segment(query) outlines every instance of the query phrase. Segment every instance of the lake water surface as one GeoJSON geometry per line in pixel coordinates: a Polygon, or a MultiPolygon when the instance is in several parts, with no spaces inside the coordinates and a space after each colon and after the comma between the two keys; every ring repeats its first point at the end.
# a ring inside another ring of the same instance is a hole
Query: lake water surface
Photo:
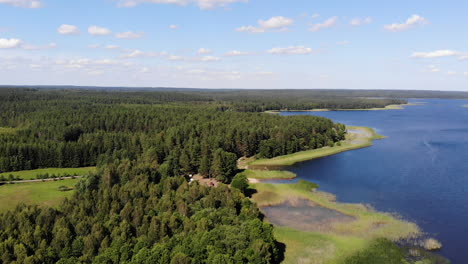
{"type": "Polygon", "coordinates": [[[322,116],[347,125],[366,126],[374,128],[388,139],[374,141],[374,146],[368,148],[350,151],[332,156],[300,163],[287,168],[298,175],[297,179],[305,179],[319,184],[321,190],[336,194],[339,201],[371,204],[379,211],[396,212],[405,218],[418,224],[423,230],[439,240],[444,246],[440,253],[456,264],[468,263],[468,109],[461,106],[468,104],[468,100],[410,100],[410,102],[427,102],[423,105],[408,106],[403,110],[371,111],[298,112],[283,112],[282,115],[313,115],[322,116]]]}

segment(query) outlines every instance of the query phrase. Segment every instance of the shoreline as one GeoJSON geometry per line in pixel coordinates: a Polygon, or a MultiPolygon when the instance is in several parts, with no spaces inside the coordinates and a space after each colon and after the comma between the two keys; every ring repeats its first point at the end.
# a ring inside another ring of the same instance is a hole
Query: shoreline
{"type": "Polygon", "coordinates": [[[387,107],[379,108],[371,108],[363,109],[365,108],[357,109],[323,109],[317,108],[319,109],[299,110],[290,110],[286,109],[280,110],[271,110],[265,111],[262,113],[273,114],[278,114],[282,112],[319,112],[340,111],[371,111],[392,110],[401,110],[405,109],[406,106],[413,106],[422,105],[425,103],[423,102],[419,102],[415,103],[397,104],[389,105],[385,106],[387,107]]]}
{"type": "Polygon", "coordinates": [[[418,225],[402,218],[392,213],[378,211],[362,203],[346,203],[338,202],[333,194],[316,190],[318,186],[308,181],[302,180],[293,184],[282,184],[264,183],[260,181],[249,183],[256,192],[251,199],[265,215],[264,221],[273,225],[276,240],[286,245],[284,264],[303,263],[323,263],[344,264],[351,257],[362,252],[372,251],[372,244],[383,239],[409,256],[418,258],[422,261],[440,257],[422,246],[428,239],[418,225]],[[313,210],[313,216],[326,217],[326,212],[331,213],[335,216],[324,221],[307,218],[313,210]],[[269,216],[268,211],[272,209],[277,210],[273,216],[269,216]],[[304,202],[311,203],[307,209],[303,207],[304,202]],[[318,252],[319,254],[311,255],[310,252],[318,252]],[[408,245],[400,248],[400,243],[408,245]],[[416,256],[410,252],[418,252],[416,256]]]}
{"type": "Polygon", "coordinates": [[[373,145],[373,141],[376,140],[385,138],[384,136],[377,134],[375,130],[367,127],[347,126],[348,134],[346,135],[346,139],[340,142],[333,147],[326,147],[298,152],[269,159],[265,159],[253,160],[248,163],[246,167],[248,169],[267,170],[279,170],[284,167],[293,165],[297,163],[333,155],[341,153],[346,151],[368,147],[373,145]]]}
{"type": "Polygon", "coordinates": [[[312,260],[309,252],[325,252],[314,257],[314,260],[320,259],[321,263],[346,263],[346,259],[354,255],[371,249],[370,245],[379,239],[385,239],[396,246],[398,241],[406,241],[413,244],[412,251],[427,252],[416,244],[424,240],[424,234],[417,224],[405,220],[394,214],[377,211],[366,205],[359,203],[345,203],[337,202],[334,194],[318,191],[319,186],[311,182],[303,180],[293,184],[285,183],[279,184],[262,182],[262,180],[291,180],[297,177],[282,177],[280,169],[297,163],[337,154],[346,151],[372,146],[374,140],[386,138],[376,133],[374,129],[366,127],[347,126],[348,134],[345,140],[335,146],[295,153],[270,159],[255,160],[251,157],[246,164],[245,169],[250,187],[256,191],[250,199],[265,213],[271,208],[280,207],[274,217],[270,219],[265,214],[265,221],[270,223],[275,222],[274,228],[275,236],[278,241],[286,245],[285,259],[282,263],[305,263],[312,260]],[[296,227],[303,225],[304,216],[297,216],[298,211],[306,215],[313,207],[320,212],[322,208],[353,219],[352,221],[342,221],[334,218],[323,228],[323,222],[313,222],[305,221],[309,225],[317,227],[309,230],[302,230],[296,227]],[[314,205],[308,209],[293,206],[301,200],[308,201],[314,205]],[[277,177],[271,178],[265,178],[270,172],[277,177]]]}

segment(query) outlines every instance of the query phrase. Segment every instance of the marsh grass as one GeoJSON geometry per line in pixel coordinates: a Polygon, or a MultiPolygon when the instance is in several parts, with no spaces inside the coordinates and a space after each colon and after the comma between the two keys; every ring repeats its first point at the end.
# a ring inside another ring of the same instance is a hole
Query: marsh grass
{"type": "Polygon", "coordinates": [[[306,181],[300,181],[295,184],[269,184],[263,183],[251,184],[257,191],[251,199],[260,207],[279,205],[291,200],[306,199],[315,204],[354,218],[354,221],[343,223],[334,223],[330,229],[318,232],[310,232],[298,231],[288,227],[275,227],[276,238],[281,242],[286,244],[285,263],[344,263],[343,260],[362,250],[366,249],[374,240],[383,238],[392,241],[413,238],[419,236],[420,230],[417,225],[400,219],[390,214],[377,212],[367,206],[360,204],[337,203],[334,195],[314,190],[314,184],[306,181]]]}
{"type": "Polygon", "coordinates": [[[402,239],[416,236],[420,234],[420,230],[416,224],[399,219],[392,214],[378,212],[362,204],[337,203],[334,196],[327,193],[311,190],[309,182],[301,181],[295,184],[267,184],[261,183],[252,185],[258,192],[251,198],[261,207],[282,204],[288,200],[298,198],[307,199],[320,206],[337,211],[345,215],[355,217],[356,221],[344,224],[337,223],[334,227],[334,233],[339,234],[357,236],[364,238],[376,238],[383,237],[395,241],[402,239]]]}

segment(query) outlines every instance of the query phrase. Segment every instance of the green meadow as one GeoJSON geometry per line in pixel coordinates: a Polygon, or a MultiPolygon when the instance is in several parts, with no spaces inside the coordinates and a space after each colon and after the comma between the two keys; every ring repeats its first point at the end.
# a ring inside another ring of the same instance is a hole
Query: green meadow
{"type": "Polygon", "coordinates": [[[19,178],[23,180],[30,180],[37,179],[37,175],[43,175],[48,174],[50,179],[54,175],[58,177],[63,175],[72,176],[81,176],[86,175],[91,172],[95,172],[97,167],[83,167],[81,168],[48,168],[42,169],[28,170],[12,172],[0,173],[0,175],[8,179],[9,175],[13,175],[15,178],[19,178]]]}
{"type": "Polygon", "coordinates": [[[0,212],[3,212],[7,210],[13,209],[18,205],[22,203],[30,205],[37,205],[54,207],[59,205],[62,200],[67,197],[71,197],[74,191],[59,191],[59,187],[62,186],[73,188],[78,181],[77,179],[68,179],[66,180],[61,180],[45,182],[26,183],[14,184],[8,184],[0,185],[0,212]]]}

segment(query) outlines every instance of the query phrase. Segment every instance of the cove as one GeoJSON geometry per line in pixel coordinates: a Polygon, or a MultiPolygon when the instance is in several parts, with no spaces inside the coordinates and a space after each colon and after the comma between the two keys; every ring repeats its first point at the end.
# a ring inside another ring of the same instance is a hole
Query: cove
{"type": "MultiPolygon", "coordinates": [[[[425,102],[425,104],[406,107],[402,110],[370,111],[291,112],[282,112],[281,115],[313,115],[322,116],[347,125],[372,127],[381,135],[388,136],[383,140],[377,140],[372,147],[345,152],[331,156],[299,163],[286,168],[298,176],[294,181],[302,179],[319,184],[321,190],[335,194],[340,202],[367,203],[380,211],[397,213],[407,220],[415,222],[427,233],[442,242],[443,248],[439,253],[448,258],[454,263],[466,263],[468,256],[466,241],[468,231],[468,109],[461,106],[468,104],[468,100],[417,99],[419,100],[408,100],[412,103],[425,102]]],[[[288,183],[292,181],[274,181],[278,183],[288,183]]]]}

